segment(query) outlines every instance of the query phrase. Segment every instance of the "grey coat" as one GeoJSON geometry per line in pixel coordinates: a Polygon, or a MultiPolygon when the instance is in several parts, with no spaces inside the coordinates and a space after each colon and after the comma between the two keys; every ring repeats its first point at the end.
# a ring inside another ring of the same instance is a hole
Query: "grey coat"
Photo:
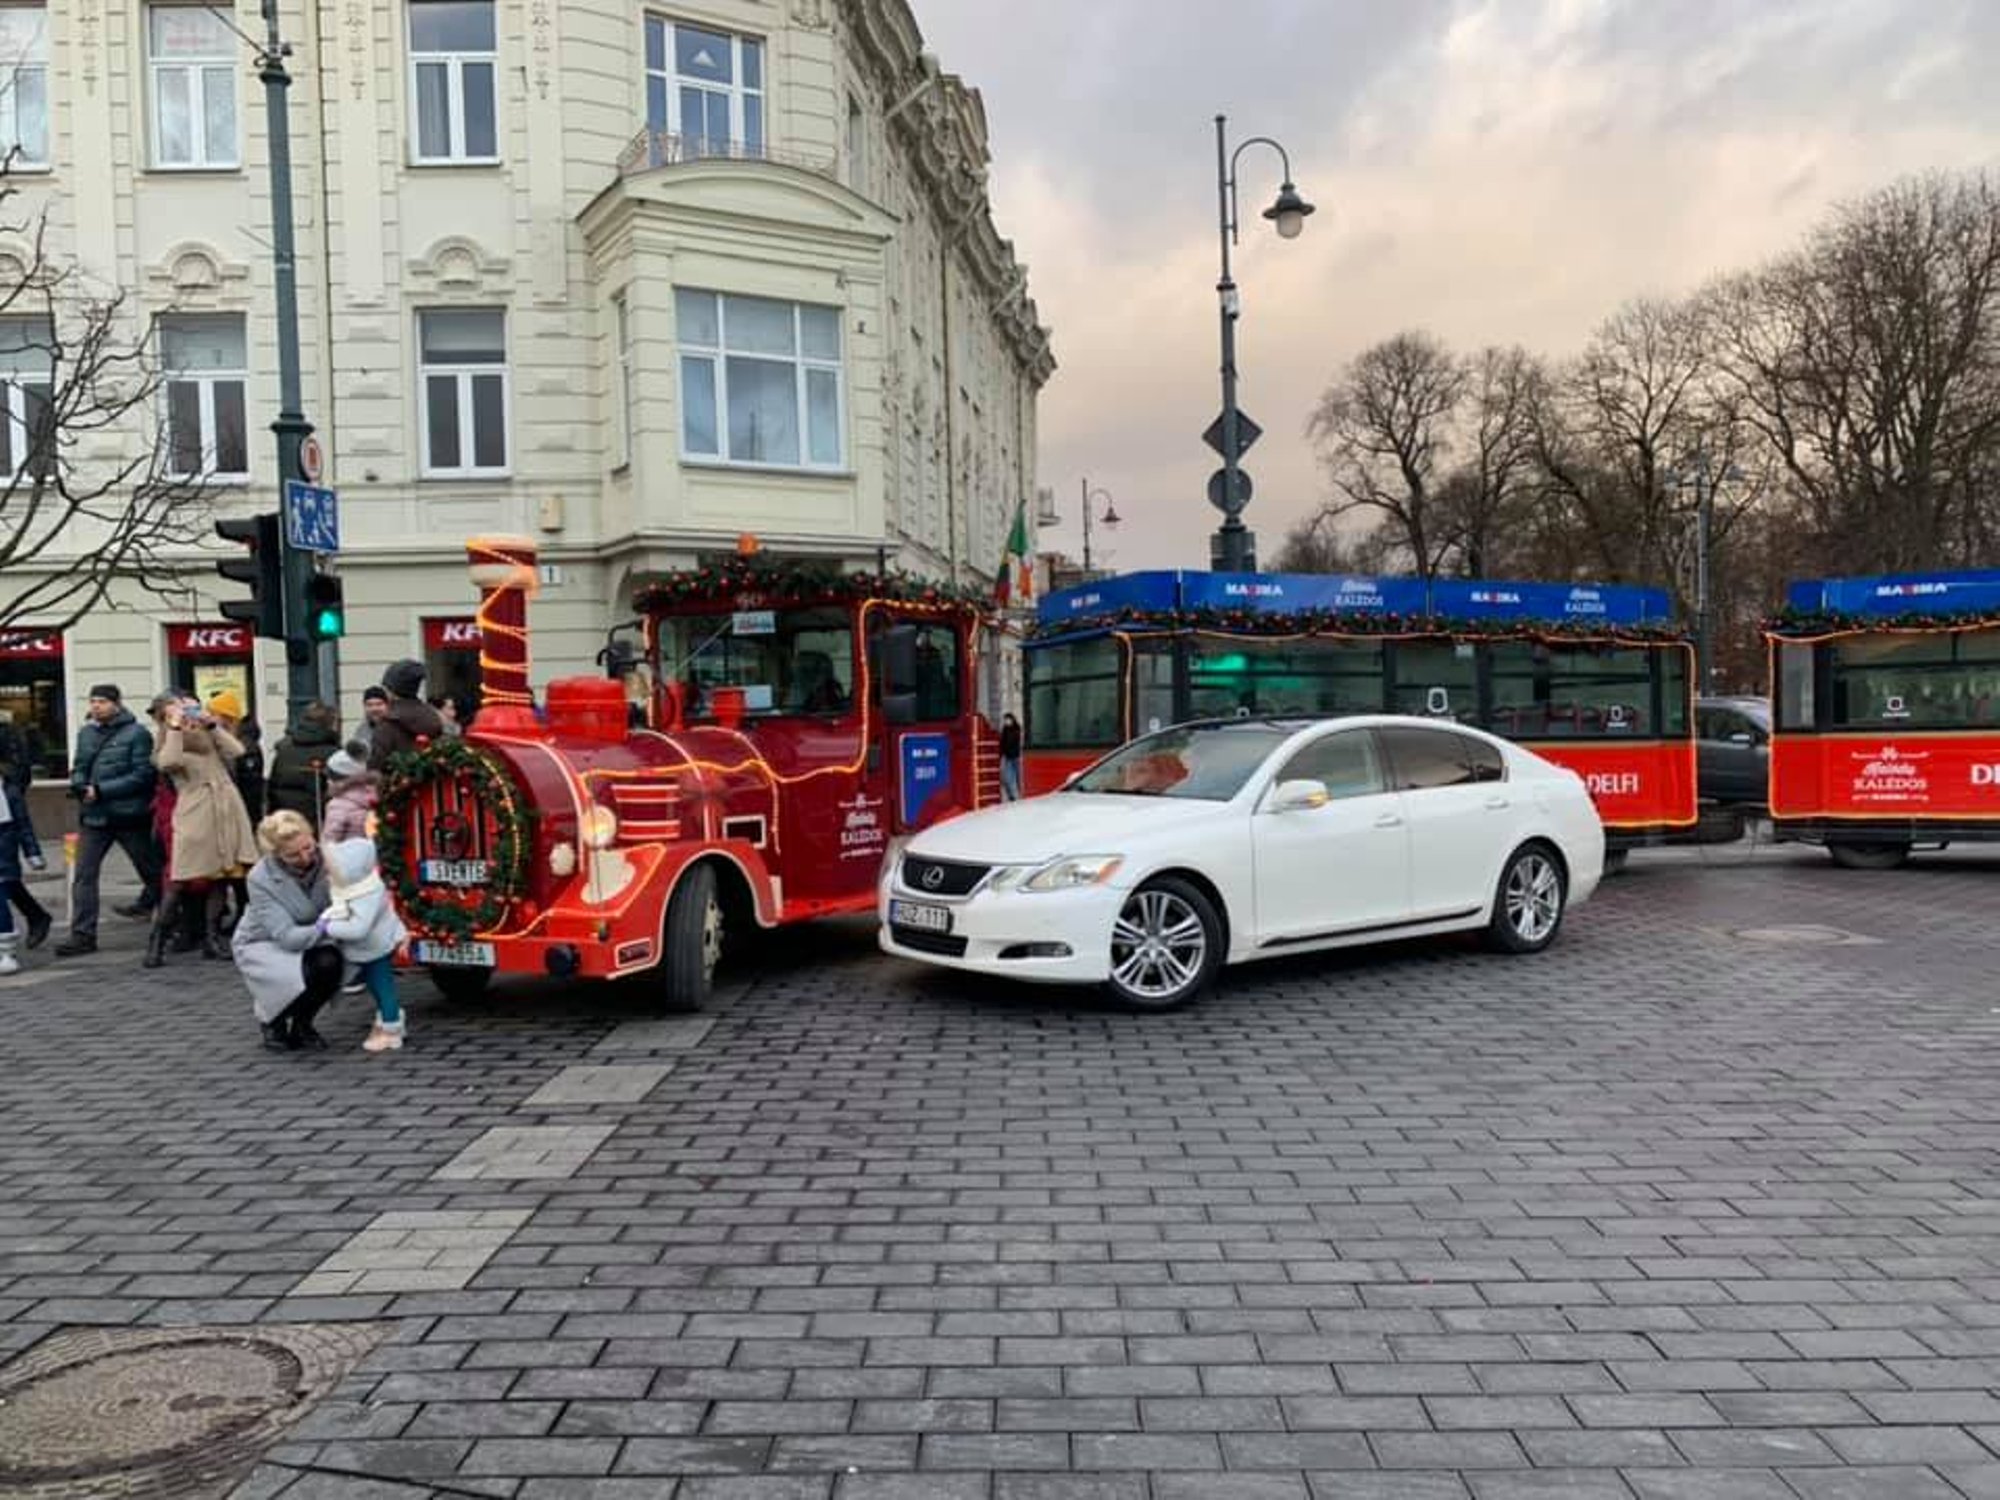
{"type": "Polygon", "coordinates": [[[248,905],[231,938],[234,961],[249,991],[258,1021],[270,1022],[304,991],[303,955],[309,948],[331,942],[314,925],[330,903],[327,875],[323,863],[308,886],[273,855],[265,855],[247,875],[248,905]]]}

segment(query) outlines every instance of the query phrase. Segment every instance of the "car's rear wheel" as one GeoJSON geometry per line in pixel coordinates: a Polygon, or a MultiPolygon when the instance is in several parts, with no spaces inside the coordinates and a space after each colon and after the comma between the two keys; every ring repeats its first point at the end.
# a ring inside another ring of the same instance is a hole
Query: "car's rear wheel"
{"type": "Polygon", "coordinates": [[[1843,869],[1880,871],[1899,868],[1910,858],[1910,846],[1903,844],[1873,844],[1829,843],[1826,848],[1834,863],[1843,869]]]}
{"type": "Polygon", "coordinates": [[[1501,874],[1489,926],[1489,940],[1501,951],[1519,954],[1538,952],[1547,947],[1559,932],[1566,905],[1567,884],[1562,865],[1552,849],[1544,843],[1530,843],[1513,852],[1501,874]]]}
{"type": "Polygon", "coordinates": [[[1147,1010],[1168,1010],[1191,1002],[1209,987],[1222,962],[1222,923],[1211,900],[1190,881],[1164,875],[1130,893],[1114,925],[1110,948],[1109,990],[1126,1005],[1147,1010]]]}

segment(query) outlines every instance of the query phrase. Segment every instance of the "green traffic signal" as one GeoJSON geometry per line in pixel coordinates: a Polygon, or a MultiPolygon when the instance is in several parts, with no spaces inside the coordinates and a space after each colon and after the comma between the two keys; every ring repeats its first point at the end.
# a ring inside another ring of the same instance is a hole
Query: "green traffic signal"
{"type": "Polygon", "coordinates": [[[342,580],[335,574],[313,574],[306,583],[306,611],[309,637],[316,642],[340,639],[344,634],[345,617],[342,580]]]}

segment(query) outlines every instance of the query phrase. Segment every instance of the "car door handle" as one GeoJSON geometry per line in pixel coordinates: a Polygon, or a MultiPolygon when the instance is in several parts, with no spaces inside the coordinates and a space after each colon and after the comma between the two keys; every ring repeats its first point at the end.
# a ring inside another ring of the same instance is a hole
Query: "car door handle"
{"type": "Polygon", "coordinates": [[[1397,813],[1384,813],[1379,815],[1375,821],[1375,826],[1379,828],[1393,828],[1401,825],[1404,819],[1397,813]]]}
{"type": "Polygon", "coordinates": [[[1490,796],[1485,799],[1485,807],[1489,810],[1504,810],[1510,806],[1510,800],[1503,796],[1490,796]]]}

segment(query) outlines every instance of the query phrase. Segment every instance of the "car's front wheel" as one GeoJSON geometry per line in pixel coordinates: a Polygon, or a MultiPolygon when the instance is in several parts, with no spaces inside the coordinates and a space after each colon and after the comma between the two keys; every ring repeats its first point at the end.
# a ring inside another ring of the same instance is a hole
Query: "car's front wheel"
{"type": "Polygon", "coordinates": [[[1221,920],[1209,898],[1191,882],[1162,875],[1130,893],[1114,925],[1111,939],[1109,989],[1119,1000],[1132,1007],[1153,1010],[1172,1009],[1194,1000],[1209,987],[1223,959],[1221,920]]]}
{"type": "Polygon", "coordinates": [[[1539,952],[1552,942],[1560,928],[1566,905],[1566,877],[1558,858],[1548,845],[1532,842],[1513,852],[1501,874],[1489,927],[1489,940],[1501,951],[1520,954],[1539,952]]]}

